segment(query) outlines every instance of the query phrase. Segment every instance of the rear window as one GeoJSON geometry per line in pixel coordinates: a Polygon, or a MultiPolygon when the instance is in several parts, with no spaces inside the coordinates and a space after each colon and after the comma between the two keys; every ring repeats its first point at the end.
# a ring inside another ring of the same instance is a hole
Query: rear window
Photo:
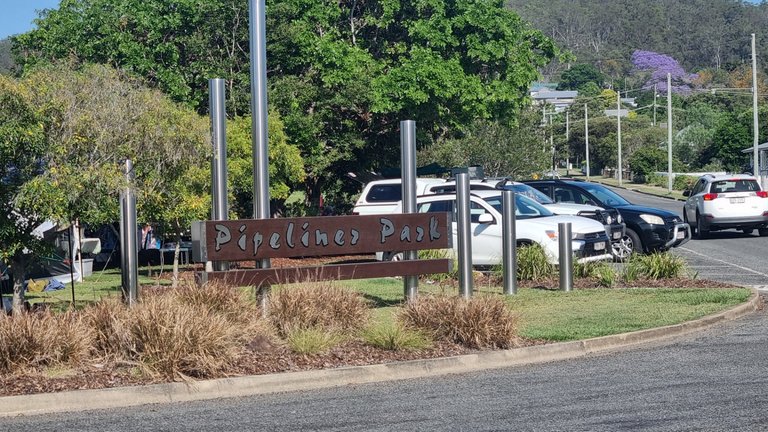
{"type": "Polygon", "coordinates": [[[730,180],[715,181],[711,184],[710,193],[742,192],[760,191],[760,188],[756,180],[746,179],[734,179],[730,180]]]}
{"type": "Polygon", "coordinates": [[[375,202],[399,202],[402,198],[402,191],[401,184],[384,184],[372,186],[366,196],[366,201],[370,203],[375,202]]]}

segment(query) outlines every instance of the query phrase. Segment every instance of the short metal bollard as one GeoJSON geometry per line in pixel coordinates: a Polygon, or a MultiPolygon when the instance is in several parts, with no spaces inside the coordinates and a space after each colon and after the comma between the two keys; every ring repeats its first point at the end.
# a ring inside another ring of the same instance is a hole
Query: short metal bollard
{"type": "Polygon", "coordinates": [[[573,264],[572,260],[573,256],[572,245],[572,234],[571,223],[558,223],[559,255],[559,289],[565,291],[572,291],[573,287],[573,264]]]}

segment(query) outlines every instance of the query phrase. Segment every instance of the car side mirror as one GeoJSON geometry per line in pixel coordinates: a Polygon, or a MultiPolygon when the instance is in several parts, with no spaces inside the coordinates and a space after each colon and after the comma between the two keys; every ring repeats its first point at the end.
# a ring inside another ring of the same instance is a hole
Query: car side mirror
{"type": "Polygon", "coordinates": [[[682,193],[683,196],[687,197],[691,195],[691,191],[689,190],[684,190],[682,193]]]}
{"type": "Polygon", "coordinates": [[[493,216],[488,213],[484,213],[478,216],[478,223],[483,224],[492,224],[495,222],[493,216]]]}

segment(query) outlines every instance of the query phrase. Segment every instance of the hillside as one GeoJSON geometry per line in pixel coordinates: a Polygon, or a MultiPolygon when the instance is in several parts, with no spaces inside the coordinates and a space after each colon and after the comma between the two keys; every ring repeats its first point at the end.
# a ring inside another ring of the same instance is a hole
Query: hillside
{"type": "MultiPolygon", "coordinates": [[[[751,59],[751,33],[756,33],[758,58],[768,58],[768,35],[758,33],[768,25],[768,3],[754,4],[738,0],[507,0],[507,5],[544,33],[554,38],[560,47],[574,54],[576,63],[592,63],[607,75],[617,77],[627,70],[631,53],[635,50],[646,50],[669,54],[679,61],[687,70],[697,71],[702,69],[731,70],[751,59]]],[[[545,73],[552,75],[563,69],[567,65],[552,65],[545,73]]],[[[766,69],[764,61],[761,68],[766,69]]]]}

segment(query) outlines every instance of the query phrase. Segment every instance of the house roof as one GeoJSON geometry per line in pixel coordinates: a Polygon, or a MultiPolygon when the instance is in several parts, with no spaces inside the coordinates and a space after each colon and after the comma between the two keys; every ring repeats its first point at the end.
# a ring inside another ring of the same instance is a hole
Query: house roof
{"type": "MultiPolygon", "coordinates": [[[[758,146],[758,150],[768,150],[768,142],[757,145],[758,146]]],[[[754,146],[751,146],[747,148],[742,150],[741,152],[744,153],[752,153],[754,150],[754,146]]]]}

